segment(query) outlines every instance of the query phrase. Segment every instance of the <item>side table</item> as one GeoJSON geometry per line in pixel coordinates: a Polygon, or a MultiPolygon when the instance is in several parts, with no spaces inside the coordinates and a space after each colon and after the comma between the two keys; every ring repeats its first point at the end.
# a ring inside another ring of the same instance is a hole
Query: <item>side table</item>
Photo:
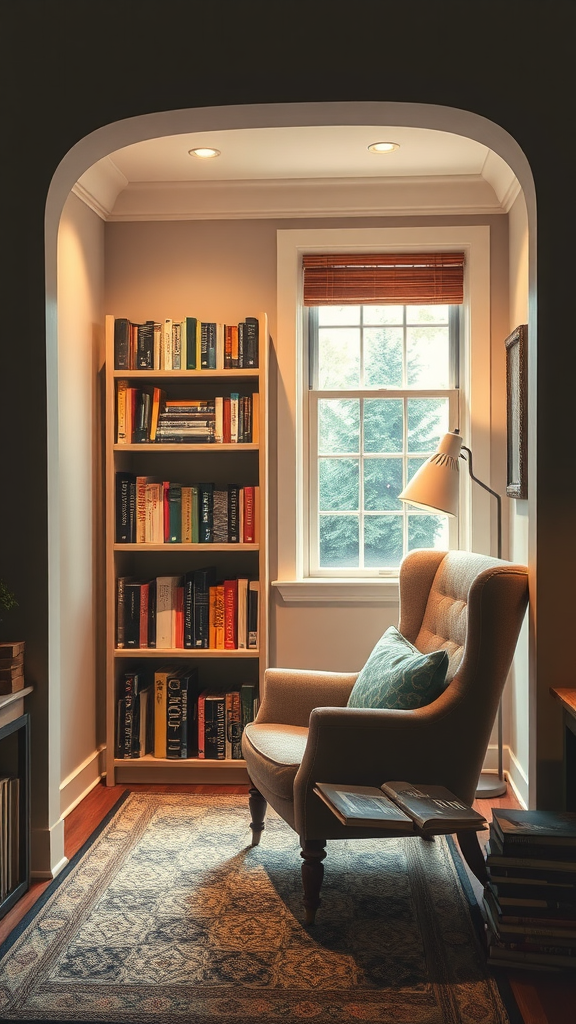
{"type": "Polygon", "coordinates": [[[4,916],[28,889],[30,883],[30,715],[24,712],[24,699],[34,688],[29,686],[17,692],[0,696],[0,777],[8,776],[19,779],[18,807],[15,817],[10,823],[9,832],[14,839],[14,858],[11,862],[11,872],[8,872],[8,860],[13,856],[7,837],[8,818],[3,817],[1,832],[3,836],[0,854],[3,864],[2,874],[4,881],[1,892],[0,919],[4,916]]]}

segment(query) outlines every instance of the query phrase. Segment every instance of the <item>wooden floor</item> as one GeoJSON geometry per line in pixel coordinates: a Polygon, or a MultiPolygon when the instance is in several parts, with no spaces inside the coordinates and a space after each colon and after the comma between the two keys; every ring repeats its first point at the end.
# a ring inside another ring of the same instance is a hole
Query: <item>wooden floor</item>
{"type": "MultiPolygon", "coordinates": [[[[576,1024],[576,978],[560,974],[519,970],[507,972],[509,981],[525,1024],[576,1024]]],[[[100,783],[65,819],[65,855],[69,860],[75,855],[101,821],[125,791],[176,792],[226,792],[247,794],[249,787],[241,785],[213,786],[205,785],[118,785],[110,788],[100,783]]],[[[50,883],[46,882],[33,882],[30,889],[0,923],[0,945],[5,940],[50,883]]],[[[511,794],[498,799],[476,801],[474,807],[490,821],[492,807],[511,807],[519,805],[511,794]]],[[[480,838],[486,840],[488,834],[480,833],[480,838]]]]}

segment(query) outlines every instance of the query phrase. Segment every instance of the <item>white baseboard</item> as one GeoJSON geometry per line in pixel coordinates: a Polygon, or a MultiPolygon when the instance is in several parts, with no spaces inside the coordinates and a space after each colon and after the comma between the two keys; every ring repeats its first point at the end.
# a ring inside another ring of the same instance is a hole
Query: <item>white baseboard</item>
{"type": "Polygon", "coordinates": [[[94,751],[65,779],[60,783],[60,811],[62,820],[77,806],[100,781],[103,773],[105,746],[102,745],[94,751]]]}

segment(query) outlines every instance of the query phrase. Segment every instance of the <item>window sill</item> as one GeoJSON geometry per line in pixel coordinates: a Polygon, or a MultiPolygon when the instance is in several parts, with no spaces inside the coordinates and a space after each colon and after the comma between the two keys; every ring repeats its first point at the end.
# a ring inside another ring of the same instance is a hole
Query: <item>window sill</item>
{"type": "Polygon", "coordinates": [[[283,580],[274,580],[271,585],[278,589],[283,600],[288,603],[337,603],[346,604],[371,603],[393,605],[399,603],[398,578],[377,579],[331,578],[309,578],[289,581],[283,580]]]}

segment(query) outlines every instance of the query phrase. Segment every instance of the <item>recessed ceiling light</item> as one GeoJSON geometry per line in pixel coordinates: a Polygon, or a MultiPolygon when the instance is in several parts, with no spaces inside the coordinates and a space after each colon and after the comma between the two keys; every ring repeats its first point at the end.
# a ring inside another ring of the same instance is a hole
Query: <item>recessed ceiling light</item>
{"type": "Polygon", "coordinates": [[[211,158],[216,157],[220,155],[220,151],[217,149],[205,147],[198,147],[200,148],[191,149],[188,154],[201,158],[211,158]]]}
{"type": "Polygon", "coordinates": [[[400,145],[395,143],[389,142],[378,142],[368,146],[368,151],[375,153],[388,153],[398,149],[400,145]]]}

